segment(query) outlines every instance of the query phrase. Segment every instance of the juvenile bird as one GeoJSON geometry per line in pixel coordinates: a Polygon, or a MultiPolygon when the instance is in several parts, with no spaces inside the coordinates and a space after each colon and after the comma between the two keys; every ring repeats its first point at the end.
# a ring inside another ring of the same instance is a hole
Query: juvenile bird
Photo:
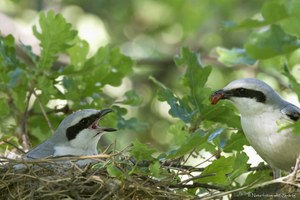
{"type": "Polygon", "coordinates": [[[103,135],[107,132],[117,131],[113,128],[106,128],[98,126],[98,123],[101,118],[112,111],[111,109],[98,110],[92,109],[85,109],[73,113],[65,118],[60,124],[52,137],[39,145],[24,155],[24,159],[33,159],[49,157],[70,155],[83,156],[94,155],[98,154],[97,147],[98,142],[103,135]]]}
{"type": "Polygon", "coordinates": [[[269,86],[265,82],[252,78],[245,78],[233,81],[222,89],[217,91],[211,95],[211,103],[216,104],[219,100],[224,99],[230,100],[240,112],[242,129],[246,137],[251,145],[256,151],[273,169],[274,177],[280,177],[280,170],[289,171],[295,164],[297,158],[300,153],[300,134],[293,133],[293,128],[283,128],[296,122],[300,116],[300,109],[296,106],[286,101],[269,86]]]}

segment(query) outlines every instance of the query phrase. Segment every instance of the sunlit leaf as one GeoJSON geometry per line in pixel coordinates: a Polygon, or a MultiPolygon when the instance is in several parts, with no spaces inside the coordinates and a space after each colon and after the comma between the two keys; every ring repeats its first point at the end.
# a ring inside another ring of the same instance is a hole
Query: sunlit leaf
{"type": "Polygon", "coordinates": [[[170,115],[174,116],[172,117],[177,117],[181,119],[183,121],[187,123],[191,121],[192,118],[195,113],[191,111],[191,110],[188,105],[184,103],[181,99],[175,96],[172,91],[160,82],[153,77],[150,77],[150,81],[151,79],[159,88],[157,93],[159,101],[166,101],[170,106],[171,107],[169,111],[170,115]]]}
{"type": "Polygon", "coordinates": [[[224,152],[229,152],[227,153],[234,151],[242,151],[244,145],[248,145],[249,144],[245,136],[242,132],[236,132],[238,133],[233,133],[230,138],[227,142],[223,149],[224,152]]]}
{"type": "Polygon", "coordinates": [[[198,179],[197,182],[205,183],[209,183],[224,184],[224,185],[228,184],[229,180],[228,181],[227,175],[233,171],[233,166],[235,161],[234,157],[230,156],[231,157],[222,157],[218,159],[213,161],[209,166],[205,167],[204,171],[200,174],[203,175],[212,175],[210,176],[198,179]]]}
{"type": "Polygon", "coordinates": [[[286,19],[290,16],[286,7],[286,6],[278,2],[274,1],[266,1],[263,6],[261,12],[263,18],[258,20],[259,19],[246,19],[243,21],[239,23],[234,23],[236,22],[229,21],[224,24],[226,28],[233,30],[236,29],[244,29],[257,28],[273,24],[286,19]]]}
{"type": "Polygon", "coordinates": [[[195,107],[199,110],[201,106],[200,105],[204,99],[207,99],[207,89],[203,87],[207,81],[209,75],[210,75],[212,68],[209,66],[203,66],[200,62],[200,55],[196,53],[192,52],[186,48],[182,48],[180,56],[176,57],[175,61],[176,61],[177,66],[186,65],[187,67],[185,75],[185,81],[190,90],[190,94],[191,100],[195,107]]]}
{"type": "Polygon", "coordinates": [[[26,73],[23,69],[19,68],[16,68],[16,69],[9,72],[8,74],[10,79],[8,85],[9,88],[13,88],[20,85],[24,84],[24,82],[26,78],[26,73]]]}
{"type": "Polygon", "coordinates": [[[259,171],[254,171],[249,174],[246,179],[244,183],[244,185],[253,185],[258,183],[267,181],[272,180],[271,171],[272,170],[257,170],[259,171]]]}
{"type": "Polygon", "coordinates": [[[101,87],[107,84],[114,86],[119,86],[121,83],[124,77],[132,72],[132,68],[133,62],[130,58],[120,53],[120,49],[109,46],[105,46],[100,48],[96,53],[96,54],[89,59],[87,61],[84,65],[83,70],[82,68],[81,74],[86,74],[84,81],[91,84],[89,87],[91,87],[96,83],[94,82],[99,82],[101,87]]]}
{"type": "Polygon", "coordinates": [[[185,155],[191,152],[192,150],[196,148],[207,140],[206,133],[199,129],[197,131],[193,133],[193,135],[185,142],[187,143],[182,144],[181,147],[170,152],[169,153],[167,157],[169,159],[177,158],[185,155]]]}
{"type": "Polygon", "coordinates": [[[156,177],[160,177],[160,166],[161,168],[159,161],[155,161],[155,162],[149,165],[149,169],[152,176],[156,177]]]}
{"type": "Polygon", "coordinates": [[[300,85],[294,76],[291,74],[289,69],[287,65],[285,63],[283,69],[284,70],[283,75],[285,75],[289,80],[290,85],[294,92],[296,92],[298,97],[298,101],[300,101],[300,85]]]}
{"type": "Polygon", "coordinates": [[[16,55],[15,42],[14,37],[11,35],[4,37],[0,35],[0,63],[1,61],[0,67],[2,70],[7,69],[5,70],[14,69],[20,66],[20,62],[16,55]]]}
{"type": "Polygon", "coordinates": [[[256,60],[249,57],[244,49],[236,48],[230,49],[221,48],[223,47],[218,47],[216,50],[219,55],[218,60],[223,63],[229,66],[238,65],[253,65],[256,61],[256,60]]]}
{"type": "Polygon", "coordinates": [[[86,61],[88,52],[89,52],[89,47],[88,43],[84,40],[78,39],[77,37],[76,42],[71,48],[70,47],[67,51],[70,57],[71,64],[74,66],[74,70],[78,70],[82,69],[83,66],[86,61]]]}
{"type": "Polygon", "coordinates": [[[262,15],[265,21],[269,24],[274,23],[278,21],[287,18],[289,15],[286,6],[275,1],[266,1],[263,6],[262,9],[262,15]]]}
{"type": "Polygon", "coordinates": [[[125,100],[124,100],[120,103],[129,105],[133,106],[137,106],[141,104],[142,102],[142,97],[137,94],[136,91],[132,90],[127,91],[124,95],[125,97],[125,100]]]}
{"type": "Polygon", "coordinates": [[[147,145],[142,143],[137,140],[135,140],[131,149],[130,150],[130,154],[138,161],[150,161],[154,160],[154,156],[153,158],[152,154],[157,151],[155,149],[151,148],[147,145]]]}
{"type": "Polygon", "coordinates": [[[299,8],[300,10],[300,2],[297,0],[293,0],[288,4],[290,4],[289,9],[290,16],[281,22],[280,24],[284,30],[285,31],[288,33],[299,37],[300,35],[300,23],[299,19],[300,15],[299,8]]]}
{"type": "Polygon", "coordinates": [[[119,168],[112,164],[108,165],[106,169],[107,169],[108,174],[112,177],[118,177],[116,178],[121,177],[123,176],[123,173],[119,168]]]}
{"type": "Polygon", "coordinates": [[[239,176],[247,172],[248,172],[250,165],[251,164],[247,164],[247,162],[249,159],[249,158],[246,153],[241,151],[237,151],[234,162],[233,167],[233,171],[229,176],[230,179],[233,180],[239,176]]]}
{"type": "Polygon", "coordinates": [[[184,122],[183,121],[179,121],[174,124],[172,124],[169,128],[168,132],[173,135],[173,142],[175,146],[180,146],[186,143],[190,136],[190,134],[189,134],[186,126],[184,122]]]}
{"type": "Polygon", "coordinates": [[[202,112],[200,117],[206,120],[212,121],[215,122],[223,123],[233,128],[241,129],[240,117],[237,113],[235,109],[234,110],[233,105],[228,102],[219,102],[219,103],[215,105],[211,105],[204,108],[202,112]]]}
{"type": "Polygon", "coordinates": [[[9,114],[10,114],[11,110],[10,112],[10,108],[8,104],[6,103],[6,99],[0,99],[0,118],[9,114]]]}
{"type": "Polygon", "coordinates": [[[300,47],[300,43],[296,37],[287,34],[283,31],[281,27],[276,25],[272,25],[271,27],[264,31],[260,32],[254,32],[249,36],[248,40],[245,45],[245,48],[247,52],[252,58],[259,59],[265,59],[284,54],[289,53],[295,50],[300,47]]]}
{"type": "Polygon", "coordinates": [[[72,43],[78,31],[72,30],[72,26],[69,22],[68,24],[61,14],[56,14],[52,11],[47,12],[49,13],[41,12],[39,16],[40,33],[38,30],[37,26],[33,26],[33,32],[36,37],[40,42],[41,52],[41,56],[39,62],[39,68],[46,68],[50,67],[57,58],[59,52],[63,52],[72,46],[72,43]]]}

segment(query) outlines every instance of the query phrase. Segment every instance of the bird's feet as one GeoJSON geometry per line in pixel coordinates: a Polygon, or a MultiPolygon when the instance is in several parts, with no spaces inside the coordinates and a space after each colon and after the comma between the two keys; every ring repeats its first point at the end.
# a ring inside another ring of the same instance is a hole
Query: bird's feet
{"type": "Polygon", "coordinates": [[[290,182],[290,183],[294,183],[299,182],[300,176],[300,170],[299,172],[300,165],[299,167],[300,161],[300,154],[296,160],[296,163],[294,167],[292,168],[292,172],[288,175],[284,177],[283,176],[283,181],[290,182]]]}

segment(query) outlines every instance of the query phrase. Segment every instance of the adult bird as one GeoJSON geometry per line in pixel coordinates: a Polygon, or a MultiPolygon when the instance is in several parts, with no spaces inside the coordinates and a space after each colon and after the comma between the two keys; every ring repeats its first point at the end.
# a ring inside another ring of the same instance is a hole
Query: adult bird
{"type": "Polygon", "coordinates": [[[293,133],[293,128],[287,126],[296,122],[300,116],[300,109],[296,106],[286,101],[268,85],[264,82],[253,78],[246,78],[242,79],[234,80],[222,89],[217,91],[211,95],[211,103],[215,104],[222,99],[226,99],[232,102],[239,111],[241,116],[241,125],[246,137],[251,145],[262,158],[264,160],[273,168],[273,175],[275,178],[280,177],[280,170],[289,171],[295,165],[297,157],[300,153],[300,134],[293,133]]]}
{"type": "Polygon", "coordinates": [[[104,116],[113,111],[110,109],[99,110],[91,109],[85,109],[73,113],[65,118],[60,124],[52,137],[42,143],[24,155],[24,159],[34,159],[50,157],[61,156],[73,155],[78,156],[83,156],[94,155],[98,154],[97,145],[101,137],[107,132],[117,131],[113,128],[105,128],[98,125],[100,119],[104,116]]]}

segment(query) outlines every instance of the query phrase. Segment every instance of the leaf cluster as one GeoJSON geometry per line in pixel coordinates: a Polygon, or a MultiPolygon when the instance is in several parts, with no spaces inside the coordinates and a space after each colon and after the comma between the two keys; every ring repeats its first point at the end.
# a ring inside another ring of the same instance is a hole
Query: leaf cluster
{"type": "MultiPolygon", "coordinates": [[[[7,139],[16,141],[24,147],[29,148],[29,139],[35,144],[50,137],[51,131],[55,130],[63,116],[58,114],[69,114],[74,111],[86,108],[92,108],[101,109],[111,107],[116,111],[116,115],[111,115],[106,118],[104,124],[115,127],[126,119],[123,118],[127,111],[122,105],[131,106],[136,106],[141,103],[141,99],[136,92],[130,90],[126,92],[123,99],[115,99],[104,93],[103,90],[106,85],[117,86],[121,84],[124,77],[130,75],[133,71],[133,61],[128,57],[122,54],[118,48],[110,45],[99,48],[97,52],[93,55],[89,55],[89,47],[88,43],[77,36],[77,31],[73,29],[71,24],[67,22],[62,15],[49,11],[50,12],[40,12],[38,25],[33,26],[33,33],[40,42],[40,48],[41,52],[39,56],[34,53],[31,46],[27,46],[23,44],[18,45],[12,35],[4,36],[0,36],[0,69],[1,67],[0,82],[0,104],[1,132],[5,133],[2,139],[7,139]],[[60,61],[60,58],[69,58],[70,63],[66,64],[60,61]],[[16,50],[23,52],[24,56],[20,57],[16,50]]],[[[132,119],[131,126],[137,125],[139,121],[132,119]]]]}

